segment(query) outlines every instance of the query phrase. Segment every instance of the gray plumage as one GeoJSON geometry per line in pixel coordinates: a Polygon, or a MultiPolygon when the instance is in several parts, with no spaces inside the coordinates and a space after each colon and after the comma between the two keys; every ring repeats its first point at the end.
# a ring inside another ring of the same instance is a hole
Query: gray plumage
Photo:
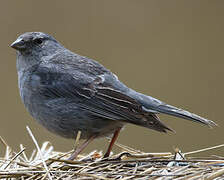
{"type": "Polygon", "coordinates": [[[79,129],[82,131],[81,138],[87,139],[94,135],[98,137],[111,134],[125,124],[130,123],[142,126],[159,131],[164,132],[171,129],[160,121],[157,114],[162,113],[201,123],[207,125],[212,126],[216,123],[189,112],[166,104],[156,99],[137,92],[129,88],[119,81],[115,75],[94,60],[81,56],[70,51],[64,47],[51,36],[40,32],[29,32],[20,36],[11,46],[17,50],[17,67],[20,93],[22,100],[30,114],[41,124],[50,131],[67,138],[74,138],[79,129]]]}

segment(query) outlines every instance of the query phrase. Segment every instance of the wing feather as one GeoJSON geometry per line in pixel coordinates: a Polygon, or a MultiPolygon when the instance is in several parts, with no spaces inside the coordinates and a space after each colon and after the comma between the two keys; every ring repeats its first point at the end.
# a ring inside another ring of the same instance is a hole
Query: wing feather
{"type": "Polygon", "coordinates": [[[38,87],[40,96],[47,99],[65,98],[76,103],[80,108],[101,118],[121,121],[138,125],[142,126],[159,131],[164,132],[168,130],[172,131],[171,129],[161,122],[156,114],[149,112],[145,111],[141,104],[131,97],[120,91],[108,85],[108,82],[100,81],[99,78],[95,79],[91,77],[87,76],[85,78],[85,74],[81,74],[82,79],[76,78],[72,75],[76,72],[68,73],[69,72],[63,73],[59,72],[55,69],[38,66],[40,67],[36,68],[32,74],[39,77],[33,79],[39,79],[38,83],[33,83],[38,87]]]}

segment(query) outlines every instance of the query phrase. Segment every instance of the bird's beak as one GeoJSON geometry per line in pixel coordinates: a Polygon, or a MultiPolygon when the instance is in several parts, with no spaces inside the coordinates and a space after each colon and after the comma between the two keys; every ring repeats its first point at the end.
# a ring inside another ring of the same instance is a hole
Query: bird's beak
{"type": "Polygon", "coordinates": [[[21,50],[25,49],[25,43],[23,39],[19,38],[17,40],[13,42],[10,46],[15,49],[17,50],[21,50]]]}

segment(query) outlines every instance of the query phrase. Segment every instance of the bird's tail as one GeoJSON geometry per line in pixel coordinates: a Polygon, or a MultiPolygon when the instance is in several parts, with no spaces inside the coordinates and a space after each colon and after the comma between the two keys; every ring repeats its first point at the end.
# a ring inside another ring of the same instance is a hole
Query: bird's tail
{"type": "Polygon", "coordinates": [[[132,96],[134,95],[136,100],[143,105],[143,106],[145,110],[146,111],[154,113],[161,113],[170,115],[178,117],[200,123],[207,125],[211,127],[213,126],[217,126],[217,124],[216,123],[212,121],[197,115],[189,112],[185,110],[169,105],[159,100],[149,96],[147,96],[143,94],[135,92],[131,92],[132,96]]]}
{"type": "Polygon", "coordinates": [[[162,104],[158,106],[154,109],[157,111],[161,113],[162,113],[178,117],[188,120],[189,120],[200,123],[207,125],[211,127],[213,126],[217,126],[217,124],[212,121],[197,115],[189,112],[185,110],[180,109],[170,105],[166,104],[162,104]]]}

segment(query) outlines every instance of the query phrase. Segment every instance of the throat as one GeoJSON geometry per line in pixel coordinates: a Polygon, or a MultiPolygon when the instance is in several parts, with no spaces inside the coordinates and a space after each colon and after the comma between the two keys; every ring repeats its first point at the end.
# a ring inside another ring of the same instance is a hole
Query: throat
{"type": "Polygon", "coordinates": [[[17,54],[17,69],[18,73],[21,73],[35,65],[37,65],[41,62],[41,58],[38,58],[30,54],[31,55],[25,56],[21,54],[17,54]]]}

